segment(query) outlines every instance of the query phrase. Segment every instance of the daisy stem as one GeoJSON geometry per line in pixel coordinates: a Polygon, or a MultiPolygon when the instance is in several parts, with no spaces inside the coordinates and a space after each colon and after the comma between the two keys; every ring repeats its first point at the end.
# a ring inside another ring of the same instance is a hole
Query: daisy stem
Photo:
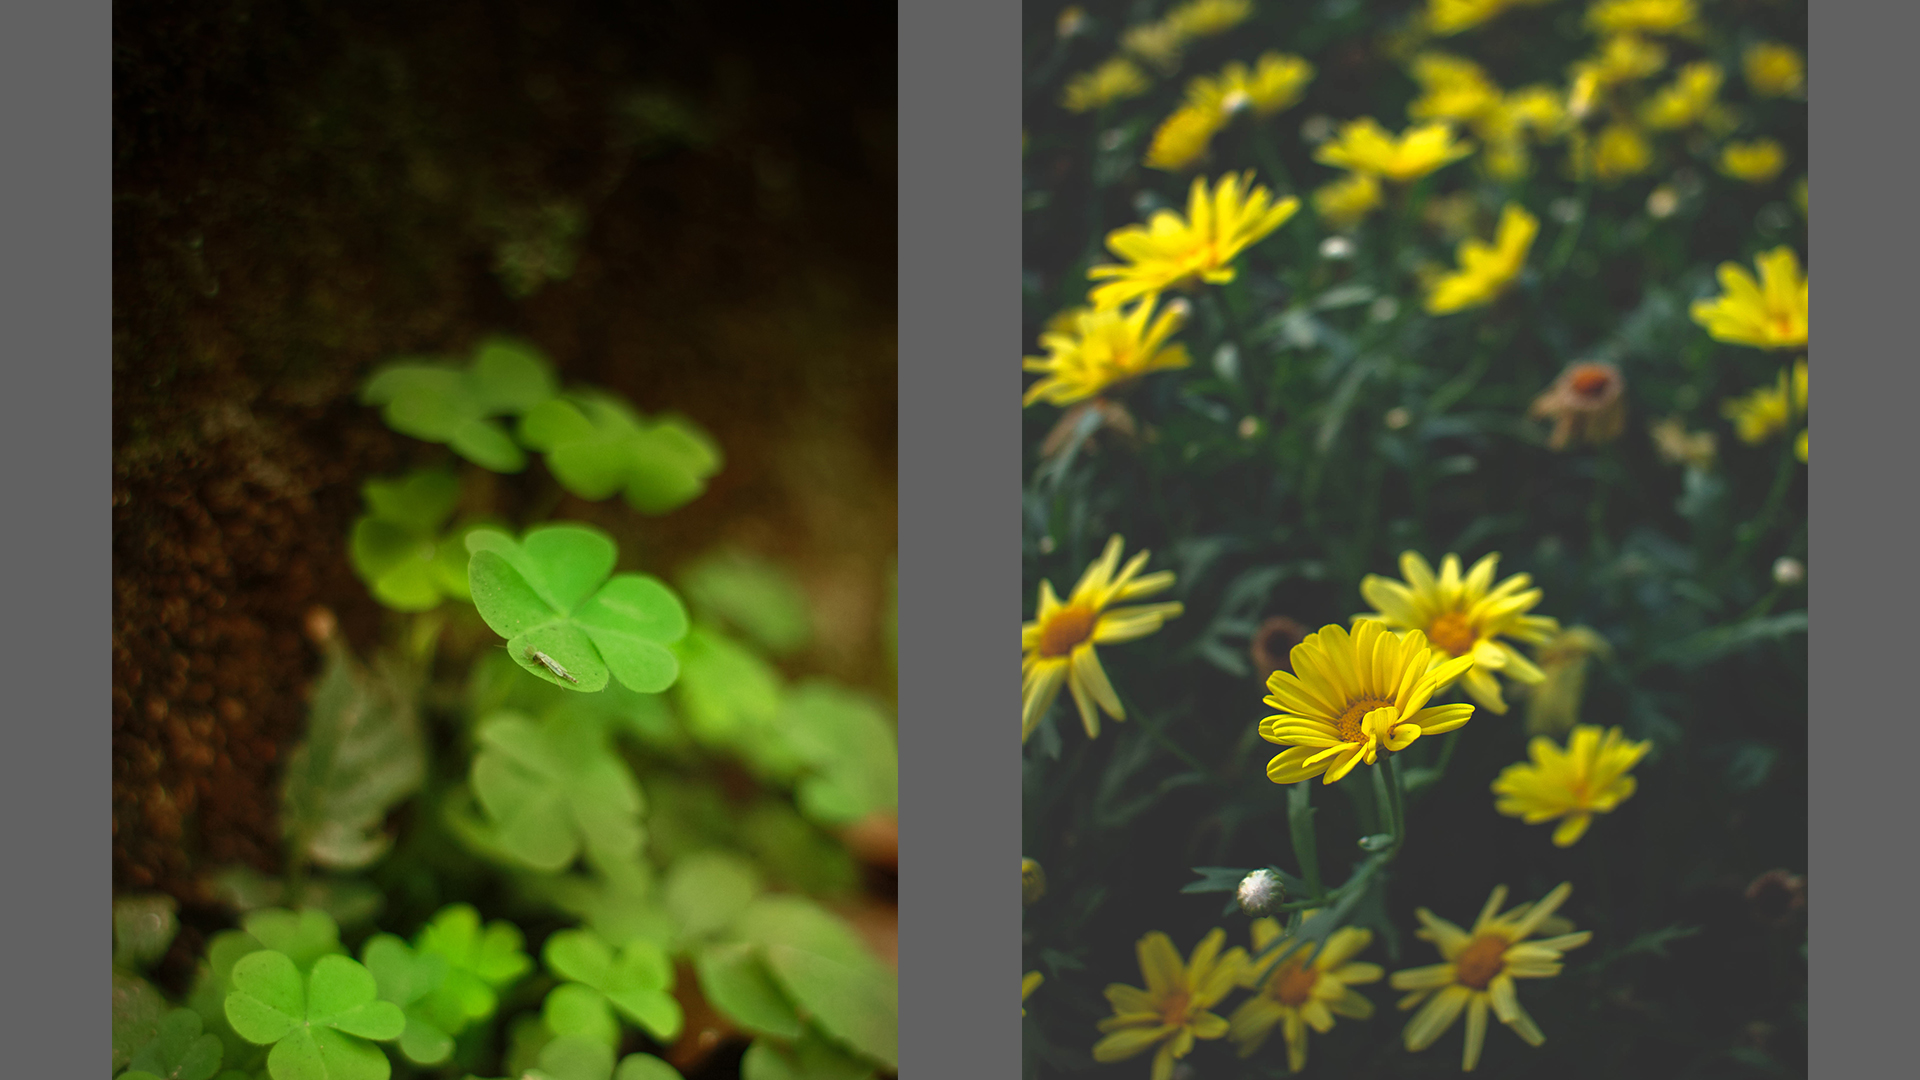
{"type": "Polygon", "coordinates": [[[1310,804],[1310,785],[1306,780],[1288,786],[1288,811],[1290,832],[1294,853],[1311,898],[1317,902],[1324,899],[1325,893],[1317,857],[1313,819],[1314,812],[1310,804]]]}
{"type": "Polygon", "coordinates": [[[1392,840],[1385,853],[1389,859],[1398,852],[1404,842],[1405,832],[1404,795],[1403,780],[1397,755],[1388,752],[1384,769],[1379,763],[1374,766],[1376,774],[1381,777],[1386,794],[1385,814],[1392,840]]]}
{"type": "MultiPolygon", "coordinates": [[[[1760,513],[1741,528],[1737,547],[1733,556],[1726,564],[1729,572],[1737,573],[1738,569],[1771,529],[1795,474],[1796,455],[1794,426],[1790,423],[1786,426],[1774,483],[1760,513]]],[[[1793,362],[1787,361],[1783,366],[1783,378],[1791,396],[1793,362]]],[[[1792,409],[1791,400],[1789,396],[1789,416],[1792,409]]]]}

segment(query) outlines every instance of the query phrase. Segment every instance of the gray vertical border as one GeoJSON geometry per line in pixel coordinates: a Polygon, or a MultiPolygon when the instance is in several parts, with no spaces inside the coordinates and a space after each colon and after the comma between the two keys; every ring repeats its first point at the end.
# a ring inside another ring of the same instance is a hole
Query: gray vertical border
{"type": "Polygon", "coordinates": [[[5,439],[5,630],[0,630],[3,746],[0,752],[0,870],[13,991],[7,995],[7,1076],[80,1075],[107,1064],[111,887],[110,830],[109,620],[111,607],[110,499],[110,212],[111,6],[105,2],[9,4],[0,18],[0,129],[6,133],[0,295],[5,381],[0,427],[5,439]]]}
{"type": "Polygon", "coordinates": [[[1021,614],[1019,587],[1020,216],[1019,212],[1020,6],[1005,0],[904,0],[899,6],[899,341],[900,1002],[903,1074],[921,1080],[1019,1075],[1020,909],[1014,871],[1019,854],[1020,807],[1016,630],[1021,614]]]}
{"type": "Polygon", "coordinates": [[[1809,1075],[1816,1077],[1870,1076],[1913,1068],[1912,1040],[1920,951],[1910,927],[1920,874],[1914,821],[1920,817],[1920,727],[1909,704],[1920,580],[1914,555],[1920,532],[1920,453],[1913,436],[1920,395],[1920,337],[1914,330],[1920,251],[1913,190],[1920,163],[1912,132],[1912,50],[1920,9],[1865,0],[1823,0],[1809,5],[1810,193],[1809,272],[1822,276],[1818,348],[1808,359],[1822,394],[1821,448],[1809,463],[1809,616],[1809,734],[1809,1075]],[[1896,130],[1910,133],[1889,142],[1876,133],[1896,130]]]}

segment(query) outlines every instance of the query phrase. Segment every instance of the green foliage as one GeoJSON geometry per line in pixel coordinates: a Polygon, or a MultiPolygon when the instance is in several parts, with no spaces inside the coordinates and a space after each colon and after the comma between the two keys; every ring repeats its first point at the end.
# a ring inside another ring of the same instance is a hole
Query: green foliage
{"type": "Polygon", "coordinates": [[[738,747],[745,753],[760,755],[763,767],[770,761],[777,770],[786,763],[776,744],[766,740],[779,707],[781,690],[779,674],[769,662],[745,646],[710,626],[695,625],[676,649],[682,672],[674,694],[691,735],[711,747],[738,747]]]}
{"type": "Polygon", "coordinates": [[[305,973],[289,955],[270,949],[247,954],[234,964],[224,1012],[236,1033],[251,1043],[271,1046],[267,1063],[274,1080],[386,1080],[392,1069],[385,1055],[367,1040],[390,1041],[400,1037],[408,1024],[402,1009],[390,1001],[380,1000],[374,975],[352,959],[335,955],[319,957],[305,973]]]}
{"type": "Polygon", "coordinates": [[[148,981],[116,966],[112,974],[111,1038],[114,1070],[118,1071],[126,1066],[135,1054],[153,1040],[170,1008],[163,994],[148,981]]]}
{"type": "Polygon", "coordinates": [[[583,851],[602,865],[630,861],[638,850],[642,835],[638,817],[643,807],[642,794],[629,769],[615,752],[602,724],[562,711],[540,724],[515,713],[498,713],[482,722],[476,734],[479,749],[472,763],[471,786],[486,819],[479,821],[461,819],[463,834],[482,851],[543,871],[554,872],[569,866],[583,851]]]}
{"type": "Polygon", "coordinates": [[[823,681],[799,685],[783,706],[778,726],[803,770],[795,792],[801,810],[812,819],[830,827],[848,824],[874,813],[893,811],[897,805],[897,753],[893,729],[877,704],[865,696],[823,681]]]}
{"type": "Polygon", "coordinates": [[[865,1080],[877,1073],[872,1064],[843,1053],[816,1036],[809,1035],[789,1044],[760,1039],[750,1046],[741,1063],[741,1080],[865,1080]]]}
{"type": "Polygon", "coordinates": [[[166,952],[178,930],[176,913],[177,903],[171,896],[154,895],[117,898],[113,903],[114,967],[131,971],[142,970],[160,959],[166,952]]]}
{"type": "Polygon", "coordinates": [[[427,992],[421,1008],[442,1028],[453,1034],[467,1025],[490,1018],[498,1007],[498,994],[532,970],[532,960],[523,950],[525,937],[517,926],[500,919],[482,926],[479,914],[470,904],[456,903],[441,909],[417,935],[415,946],[419,958],[436,957],[445,962],[445,972],[438,984],[427,992]]]}
{"type": "Polygon", "coordinates": [[[606,687],[610,675],[635,692],[657,692],[673,684],[679,667],[669,647],[687,632],[686,615],[677,597],[655,577],[630,573],[611,575],[618,551],[606,534],[579,526],[557,525],[531,529],[519,542],[498,531],[483,529],[469,533],[471,593],[486,624],[506,639],[509,653],[525,670],[556,685],[592,693],[606,687]],[[562,667],[568,679],[537,657],[544,655],[562,667]]]}
{"type": "Polygon", "coordinates": [[[548,1026],[557,1036],[578,1035],[614,1044],[618,1035],[617,1012],[661,1042],[671,1042],[678,1034],[683,1021],[681,1008],[670,992],[675,976],[665,951],[650,941],[636,940],[616,949],[590,930],[561,931],[549,938],[541,953],[550,971],[565,981],[548,995],[542,1014],[548,1026]]]}
{"type": "Polygon", "coordinates": [[[296,856],[335,870],[357,870],[377,860],[391,844],[382,827],[389,810],[417,790],[425,777],[426,749],[415,707],[414,675],[388,662],[369,672],[358,665],[337,637],[329,642],[327,662],[310,704],[306,739],[289,754],[284,780],[281,825],[296,856]]]}
{"type": "Polygon", "coordinates": [[[171,1080],[209,1080],[219,1069],[223,1053],[221,1041],[216,1035],[204,1033],[202,1018],[194,1010],[181,1008],[168,1013],[157,1023],[152,1039],[130,1056],[130,1071],[122,1075],[137,1080],[143,1076],[171,1080]]]}
{"type": "Polygon", "coordinates": [[[756,946],[773,982],[819,1031],[832,1041],[893,1069],[898,1068],[897,979],[889,969],[870,954],[849,927],[803,898],[767,895],[752,902],[737,920],[732,932],[741,941],[756,946]]]}
{"type": "Polygon", "coordinates": [[[426,1000],[442,987],[449,971],[446,958],[425,952],[416,954],[405,941],[391,934],[375,934],[362,947],[361,962],[374,976],[380,998],[401,1008],[405,1016],[405,1026],[399,1038],[399,1048],[408,1059],[419,1064],[436,1064],[447,1059],[454,1051],[453,1037],[466,1022],[464,1009],[438,1010],[431,1008],[426,1000]]]}
{"type": "Polygon", "coordinates": [[[496,472],[515,473],[525,468],[527,457],[496,418],[521,414],[552,397],[556,389],[549,363],[530,345],[496,337],[482,344],[468,367],[439,363],[401,362],[385,366],[371,377],[360,394],[363,404],[382,406],[385,423],[396,431],[427,441],[445,444],[466,459],[496,472]]]}
{"type": "Polygon", "coordinates": [[[791,655],[807,645],[813,633],[806,595],[797,582],[775,564],[740,550],[710,554],[683,572],[677,581],[698,618],[734,627],[776,656],[791,655]]]}
{"type": "Polygon", "coordinates": [[[458,478],[442,470],[421,470],[393,480],[370,480],[362,487],[367,511],[355,521],[348,550],[355,570],[381,604],[398,611],[427,611],[449,598],[470,601],[464,528],[444,531],[461,495],[458,478]]]}
{"type": "Polygon", "coordinates": [[[519,425],[519,437],[526,446],[544,452],[549,469],[567,491],[597,502],[623,492],[628,504],[643,513],[663,514],[697,497],[722,463],[719,448],[703,430],[681,416],[665,415],[649,421],[612,394],[578,392],[544,401],[526,412],[519,425]]]}

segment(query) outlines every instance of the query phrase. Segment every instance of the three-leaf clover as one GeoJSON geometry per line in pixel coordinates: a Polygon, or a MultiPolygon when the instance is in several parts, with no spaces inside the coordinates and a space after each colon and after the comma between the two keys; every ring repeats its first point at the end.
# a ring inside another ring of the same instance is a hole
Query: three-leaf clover
{"type": "Polygon", "coordinates": [[[241,958],[233,967],[225,1008],[229,1023],[242,1038],[259,1045],[272,1045],[267,1065],[274,1080],[387,1080],[392,1068],[385,1054],[366,1040],[395,1040],[405,1031],[406,1019],[399,1006],[379,998],[374,974],[345,956],[321,956],[305,976],[290,956],[268,949],[241,958]]]}
{"type": "Polygon", "coordinates": [[[628,1054],[615,1068],[614,1049],[602,1041],[580,1035],[565,1035],[554,1038],[540,1050],[537,1067],[526,1072],[521,1080],[681,1080],[680,1073],[664,1060],[647,1054],[628,1054]]]}
{"type": "Polygon", "coordinates": [[[483,722],[476,736],[480,745],[470,773],[474,793],[490,821],[467,827],[469,838],[500,855],[550,873],[568,866],[584,848],[600,862],[624,861],[637,853],[642,838],[638,818],[643,805],[641,792],[625,762],[615,752],[601,724],[561,711],[542,724],[513,713],[497,714],[483,722]]]}
{"type": "Polygon", "coordinates": [[[568,930],[552,935],[542,951],[548,968],[566,980],[549,995],[542,1014],[555,1035],[577,1035],[614,1043],[618,1034],[615,1012],[628,1018],[661,1043],[670,1043],[678,1034],[683,1021],[681,1008],[671,993],[674,972],[666,953],[652,942],[637,939],[616,950],[591,930],[568,930]]]}
{"type": "Polygon", "coordinates": [[[402,612],[432,610],[448,597],[469,600],[464,529],[443,536],[442,529],[460,499],[459,481],[451,474],[440,470],[422,470],[394,480],[371,479],[362,487],[367,512],[355,521],[350,539],[350,562],[381,604],[402,612]]]}
{"type": "Polygon", "coordinates": [[[716,746],[738,745],[762,771],[778,774],[800,764],[784,752],[785,742],[777,732],[768,732],[779,708],[782,688],[775,668],[751,650],[714,629],[705,625],[693,627],[677,649],[681,672],[675,695],[692,735],[704,742],[716,746]]]}
{"type": "Polygon", "coordinates": [[[669,646],[687,632],[687,616],[677,596],[655,577],[631,573],[611,575],[618,552],[612,540],[597,530],[570,524],[533,528],[518,542],[498,530],[480,529],[468,534],[470,588],[476,608],[489,626],[507,640],[508,653],[525,670],[558,686],[588,692],[604,689],[611,676],[630,689],[644,693],[661,692],[674,682],[680,666],[669,646]]]}
{"type": "Polygon", "coordinates": [[[420,956],[437,956],[446,962],[445,978],[424,999],[422,1009],[449,1033],[492,1016],[498,1005],[497,993],[527,973],[532,967],[532,959],[523,952],[524,936],[514,924],[499,919],[483,927],[477,910],[463,902],[442,908],[416,937],[415,946],[420,956]]]}
{"type": "Polygon", "coordinates": [[[629,504],[644,513],[662,514],[700,495],[707,479],[722,465],[719,450],[707,434],[684,418],[668,415],[647,421],[614,395],[574,393],[564,397],[552,397],[528,409],[519,424],[519,437],[526,446],[545,452],[548,468],[569,492],[596,501],[623,491],[629,504]]]}
{"type": "Polygon", "coordinates": [[[744,943],[755,946],[773,982],[814,1027],[832,1041],[897,1070],[898,1061],[898,977],[864,947],[855,931],[816,905],[799,897],[768,895],[754,900],[736,921],[733,933],[744,943]]]}
{"type": "Polygon", "coordinates": [[[202,1018],[194,1010],[182,1008],[168,1013],[159,1023],[153,1038],[131,1056],[129,1072],[122,1074],[121,1080],[207,1080],[215,1075],[224,1056],[219,1036],[203,1032],[202,1018]]]}
{"type": "Polygon", "coordinates": [[[426,1065],[436,1064],[450,1057],[454,1047],[453,1037],[464,1025],[464,1014],[455,1014],[450,1025],[423,1006],[423,1000],[440,987],[448,972],[448,965],[444,957],[428,954],[416,954],[402,939],[390,934],[376,934],[363,945],[362,962],[374,978],[381,998],[400,1007],[405,1015],[405,1027],[399,1038],[399,1048],[410,1061],[426,1065]]]}
{"type": "Polygon", "coordinates": [[[779,725],[792,752],[807,764],[795,792],[800,809],[814,820],[831,827],[846,825],[870,814],[897,808],[898,770],[894,731],[877,705],[865,696],[820,681],[796,688],[782,709],[779,725]]]}
{"type": "Polygon", "coordinates": [[[551,370],[542,356],[527,344],[497,338],[484,343],[467,369],[436,363],[396,363],[377,372],[361,390],[362,403],[383,406],[383,419],[393,430],[431,442],[444,443],[461,456],[495,472],[514,473],[526,467],[526,455],[494,417],[520,414],[553,396],[555,387],[551,370]]]}

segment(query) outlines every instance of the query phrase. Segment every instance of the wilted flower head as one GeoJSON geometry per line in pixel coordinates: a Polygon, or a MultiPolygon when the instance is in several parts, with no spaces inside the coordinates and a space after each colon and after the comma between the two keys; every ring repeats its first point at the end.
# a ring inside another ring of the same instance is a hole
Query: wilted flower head
{"type": "Polygon", "coordinates": [[[1150,86],[1150,82],[1137,66],[1125,57],[1113,57],[1091,71],[1078,74],[1067,83],[1061,105],[1071,112],[1082,113],[1101,108],[1143,94],[1150,86]]]}
{"type": "Polygon", "coordinates": [[[1683,464],[1693,469],[1704,472],[1711,468],[1717,452],[1717,438],[1712,431],[1688,432],[1682,418],[1676,415],[1667,417],[1653,423],[1649,430],[1657,451],[1662,459],[1673,464],[1683,464]]]}
{"type": "Polygon", "coordinates": [[[1450,125],[1438,121],[1415,125],[1396,137],[1371,117],[1363,117],[1343,124],[1337,137],[1322,145],[1315,154],[1315,161],[1361,173],[1373,174],[1401,183],[1411,182],[1470,154],[1473,148],[1470,143],[1456,142],[1450,125]]]}
{"type": "Polygon", "coordinates": [[[1586,362],[1571,365],[1532,404],[1529,415],[1536,419],[1551,419],[1555,426],[1549,438],[1550,449],[1563,450],[1575,437],[1588,444],[1604,443],[1619,436],[1625,424],[1624,380],[1618,368],[1608,364],[1586,362]]]}
{"type": "Polygon", "coordinates": [[[1759,282],[1738,263],[1721,263],[1717,271],[1723,295],[1695,301],[1689,311],[1694,321],[1705,327],[1716,340],[1762,348],[1803,348],[1808,342],[1808,281],[1792,248],[1782,246],[1756,256],[1759,282]]]}
{"type": "Polygon", "coordinates": [[[1723,149],[1718,164],[1721,171],[1731,177],[1750,183],[1765,183],[1777,177],[1785,166],[1785,149],[1774,139],[1761,138],[1753,141],[1728,143],[1723,149]]]}
{"type": "Polygon", "coordinates": [[[1799,52],[1788,45],[1776,43],[1758,43],[1747,48],[1743,60],[1744,74],[1750,89],[1758,96],[1782,96],[1801,90],[1805,81],[1805,63],[1799,52]]]}
{"type": "Polygon", "coordinates": [[[1760,875],[1745,889],[1745,896],[1757,921],[1774,926],[1786,925],[1796,913],[1806,909],[1806,876],[1793,874],[1784,869],[1774,869],[1760,875]]]}
{"type": "Polygon", "coordinates": [[[1273,671],[1291,671],[1290,650],[1302,642],[1310,631],[1308,627],[1286,616],[1273,616],[1263,621],[1251,638],[1249,650],[1256,669],[1256,674],[1263,684],[1273,671]]]}

